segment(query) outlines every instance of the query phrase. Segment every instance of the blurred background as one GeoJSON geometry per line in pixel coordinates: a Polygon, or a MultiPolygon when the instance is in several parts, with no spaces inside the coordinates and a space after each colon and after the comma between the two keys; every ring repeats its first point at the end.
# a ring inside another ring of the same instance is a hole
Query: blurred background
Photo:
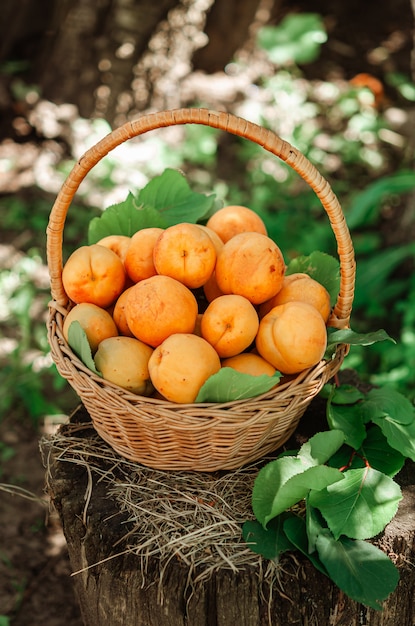
{"type": "MultiPolygon", "coordinates": [[[[352,349],[343,366],[355,368],[362,379],[374,384],[386,384],[415,399],[415,87],[414,4],[409,0],[384,2],[349,0],[193,0],[43,0],[42,10],[31,0],[3,0],[0,34],[0,480],[6,493],[0,521],[4,542],[0,552],[0,625],[80,623],[72,590],[64,543],[57,520],[45,515],[44,476],[38,448],[39,436],[53,428],[77,405],[77,398],[52,365],[46,337],[47,302],[50,296],[45,250],[48,216],[56,194],[76,160],[110,130],[143,113],[186,106],[199,106],[231,112],[271,129],[301,150],[330,182],[343,207],[355,246],[358,267],[352,329],[363,332],[384,328],[397,342],[352,349]],[[15,493],[24,488],[37,497],[28,500],[15,493]]],[[[169,167],[182,169],[194,189],[215,193],[227,203],[244,204],[267,215],[267,226],[288,259],[317,250],[336,255],[335,240],[321,205],[307,185],[284,164],[251,143],[200,125],[158,130],[116,149],[89,174],[71,207],[65,227],[64,254],[84,242],[89,219],[169,167]]]]}

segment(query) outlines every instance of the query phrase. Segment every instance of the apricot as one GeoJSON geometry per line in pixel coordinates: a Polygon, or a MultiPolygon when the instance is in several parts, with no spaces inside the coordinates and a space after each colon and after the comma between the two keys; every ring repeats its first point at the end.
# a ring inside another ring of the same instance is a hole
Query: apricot
{"type": "Polygon", "coordinates": [[[298,373],[316,364],[323,358],[327,343],[327,332],[325,323],[320,313],[310,304],[296,301],[276,306],[261,319],[256,339],[256,347],[259,354],[279,371],[284,374],[293,374],[298,373]]]}
{"type": "Polygon", "coordinates": [[[305,273],[295,273],[290,275],[285,276],[281,290],[274,296],[260,306],[259,313],[261,318],[274,307],[292,301],[297,301],[306,302],[314,306],[320,313],[327,324],[331,309],[330,295],[323,285],[318,282],[305,273]]]}
{"type": "Polygon", "coordinates": [[[273,240],[264,234],[252,232],[246,232],[234,236],[225,244],[217,259],[215,270],[216,281],[220,290],[225,294],[236,294],[244,296],[254,304],[261,304],[275,295],[282,287],[286,265],[281,250],[273,240]]]}
{"type": "Polygon", "coordinates": [[[109,338],[102,341],[99,345],[94,358],[95,365],[105,379],[133,393],[146,396],[150,395],[154,389],[150,379],[148,363],[153,351],[151,347],[134,338],[118,336],[109,338]]]}
{"type": "Polygon", "coordinates": [[[172,402],[185,404],[194,402],[200,389],[209,377],[219,371],[221,366],[219,356],[213,347],[204,339],[194,334],[180,333],[171,335],[160,345],[155,349],[149,361],[149,369],[151,380],[155,388],[163,397],[172,402]]]}
{"type": "Polygon", "coordinates": [[[274,366],[272,365],[261,356],[251,352],[245,352],[223,360],[222,367],[230,367],[240,372],[256,376],[263,375],[271,376],[275,374],[276,370],[274,366]]]}
{"type": "Polygon", "coordinates": [[[201,320],[201,334],[215,349],[221,358],[231,357],[241,352],[251,345],[255,338],[259,325],[259,319],[255,308],[249,300],[242,296],[232,294],[217,297],[210,303],[205,311],[201,320]]]}
{"type": "Polygon", "coordinates": [[[216,273],[214,270],[209,278],[203,286],[203,290],[206,300],[209,302],[222,295],[224,295],[220,289],[217,283],[216,277],[216,273]]]}
{"type": "Polygon", "coordinates": [[[205,225],[199,224],[195,224],[200,228],[204,231],[204,232],[208,234],[215,248],[215,249],[217,256],[222,249],[224,244],[224,243],[217,233],[210,228],[205,225]]]}
{"type": "Polygon", "coordinates": [[[62,282],[66,293],[71,300],[76,303],[88,302],[104,308],[109,307],[123,291],[126,279],[123,263],[120,258],[113,250],[98,244],[87,246],[81,246],[72,253],[64,265],[62,273],[62,282]]]}
{"type": "Polygon", "coordinates": [[[175,279],[165,275],[155,275],[136,284],[131,287],[124,308],[126,321],[131,332],[137,338],[153,347],[160,345],[169,335],[176,333],[193,333],[196,324],[198,312],[198,306],[196,298],[190,289],[175,279]]]}
{"type": "Polygon", "coordinates": [[[153,252],[156,241],[163,232],[163,228],[154,227],[150,227],[139,230],[131,237],[131,241],[124,263],[127,274],[131,280],[135,283],[152,276],[157,273],[153,260],[153,252]]]}
{"type": "Polygon", "coordinates": [[[210,218],[205,225],[216,233],[224,243],[236,235],[243,232],[256,232],[267,235],[267,230],[263,221],[257,213],[248,207],[236,205],[230,205],[217,210],[210,218]]]}
{"type": "Polygon", "coordinates": [[[88,303],[81,303],[74,306],[69,312],[65,318],[63,325],[63,334],[67,342],[69,329],[72,322],[77,321],[85,332],[93,355],[97,349],[100,342],[107,338],[117,336],[118,334],[118,329],[114,321],[109,312],[94,304],[88,303]]]}
{"type": "Polygon", "coordinates": [[[153,261],[158,274],[172,277],[192,289],[200,287],[207,281],[214,269],[216,261],[216,254],[215,247],[209,235],[197,225],[188,223],[181,223],[166,228],[155,243],[153,254],[153,261]]]}
{"type": "Polygon", "coordinates": [[[127,252],[131,241],[130,237],[122,235],[108,235],[97,242],[97,244],[108,248],[117,254],[124,263],[127,252]]]}
{"type": "Polygon", "coordinates": [[[130,286],[122,292],[116,301],[113,307],[112,313],[112,317],[118,329],[119,333],[124,336],[132,337],[134,336],[129,327],[126,319],[125,312],[125,307],[128,295],[132,286],[130,286]]]}

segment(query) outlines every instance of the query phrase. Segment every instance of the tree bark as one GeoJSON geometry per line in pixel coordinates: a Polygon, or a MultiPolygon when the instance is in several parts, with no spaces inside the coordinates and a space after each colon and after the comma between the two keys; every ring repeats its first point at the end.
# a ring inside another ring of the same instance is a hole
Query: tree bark
{"type": "MultiPolygon", "coordinates": [[[[384,604],[382,612],[370,609],[349,599],[328,579],[317,571],[306,558],[287,557],[274,584],[260,583],[260,567],[247,567],[235,572],[225,567],[192,586],[188,582],[202,571],[190,572],[187,564],[173,554],[163,569],[162,589],[160,594],[160,565],[156,557],[150,557],[145,567],[139,556],[128,550],[123,553],[128,526],[126,515],[111,495],[111,485],[76,463],[68,462],[54,451],[53,442],[42,445],[50,459],[48,487],[51,498],[59,513],[67,541],[71,565],[75,574],[74,581],[85,626],[95,626],[108,623],[112,626],[251,626],[285,626],[290,625],[329,626],[410,626],[415,624],[414,612],[415,570],[412,565],[415,557],[415,525],[413,517],[415,494],[414,464],[409,462],[399,476],[403,497],[397,514],[386,529],[382,542],[395,557],[399,566],[401,579],[397,587],[384,604]]],[[[320,428],[319,424],[324,417],[324,408],[317,398],[303,416],[294,445],[320,428]]],[[[75,424],[89,419],[82,406],[72,415],[71,422],[75,424]]]]}
{"type": "Polygon", "coordinates": [[[77,105],[81,116],[87,118],[93,116],[97,110],[111,122],[113,118],[117,99],[124,90],[131,90],[133,67],[146,49],[150,38],[162,20],[166,18],[168,11],[179,4],[179,0],[139,0],[102,0],[98,3],[94,0],[45,0],[40,11],[38,4],[29,0],[23,0],[17,12],[14,0],[3,0],[0,32],[0,62],[12,62],[27,82],[39,86],[42,97],[57,103],[72,103],[77,105]]]}
{"type": "Polygon", "coordinates": [[[212,73],[224,70],[225,66],[232,60],[236,51],[243,46],[249,36],[249,30],[262,0],[228,0],[224,2],[215,2],[208,13],[204,31],[208,38],[208,42],[206,46],[196,51],[192,59],[194,69],[212,73]]]}

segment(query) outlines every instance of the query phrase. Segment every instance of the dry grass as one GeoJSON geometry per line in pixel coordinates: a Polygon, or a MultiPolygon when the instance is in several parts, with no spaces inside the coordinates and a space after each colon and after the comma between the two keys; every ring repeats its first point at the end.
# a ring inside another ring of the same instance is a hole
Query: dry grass
{"type": "MultiPolygon", "coordinates": [[[[159,592],[162,597],[163,577],[167,566],[172,559],[179,559],[187,568],[187,584],[190,589],[210,578],[216,571],[227,569],[236,572],[253,567],[261,583],[269,582],[268,589],[278,576],[280,564],[271,561],[266,562],[251,550],[242,538],[241,525],[247,520],[254,518],[251,506],[252,487],[260,463],[255,463],[235,471],[210,473],[197,472],[161,471],[143,466],[122,458],[95,433],[89,422],[84,424],[70,423],[60,428],[56,434],[42,440],[41,445],[49,483],[52,477],[52,462],[74,463],[85,468],[88,478],[85,494],[84,520],[96,483],[104,481],[107,494],[116,504],[124,519],[125,533],[114,543],[115,552],[110,559],[129,553],[139,557],[144,584],[149,559],[157,559],[160,573],[159,592]],[[122,551],[117,552],[117,547],[122,545],[122,551]]],[[[89,568],[99,565],[100,563],[90,564],[89,568]]]]}

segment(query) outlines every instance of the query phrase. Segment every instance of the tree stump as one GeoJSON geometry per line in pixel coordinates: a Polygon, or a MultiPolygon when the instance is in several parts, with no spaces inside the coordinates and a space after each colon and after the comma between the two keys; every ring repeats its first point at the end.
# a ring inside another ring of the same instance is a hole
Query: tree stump
{"type": "MultiPolygon", "coordinates": [[[[54,437],[40,442],[47,472],[47,487],[52,501],[60,516],[67,542],[77,596],[85,626],[227,626],[285,626],[290,625],[341,626],[413,626],[415,622],[414,594],[415,590],[415,521],[414,517],[415,485],[414,463],[407,463],[396,479],[402,487],[403,495],[397,514],[375,543],[391,556],[400,571],[400,582],[384,604],[381,612],[370,609],[349,599],[308,561],[297,554],[284,554],[278,564],[264,560],[247,548],[242,539],[240,529],[250,502],[250,493],[257,467],[212,474],[185,472],[163,472],[146,468],[122,459],[100,439],[91,426],[87,412],[81,405],[73,414],[68,424],[54,437]]],[[[306,412],[290,445],[297,447],[314,432],[326,429],[324,400],[316,398],[306,412]]]]}

